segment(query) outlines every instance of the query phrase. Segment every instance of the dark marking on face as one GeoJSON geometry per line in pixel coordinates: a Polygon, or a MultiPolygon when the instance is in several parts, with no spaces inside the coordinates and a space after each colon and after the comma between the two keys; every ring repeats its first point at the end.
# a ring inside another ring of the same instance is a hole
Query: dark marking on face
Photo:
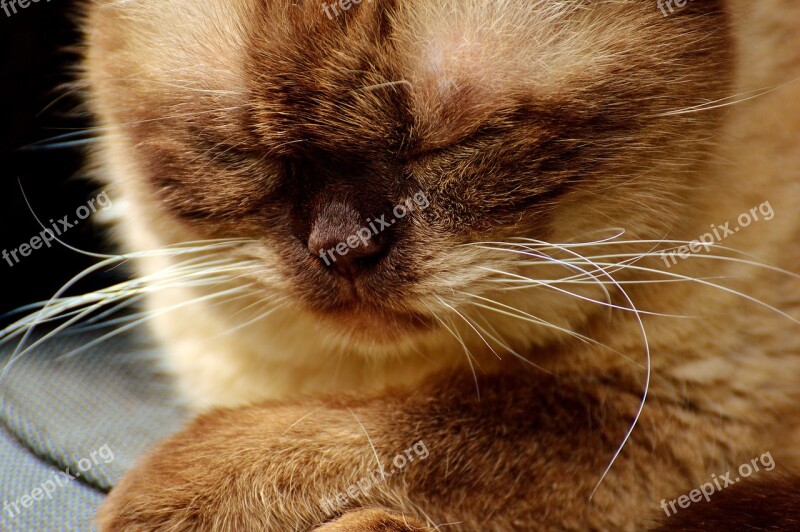
{"type": "MultiPolygon", "coordinates": [[[[239,66],[237,96],[225,96],[226,87],[205,79],[217,92],[182,91],[179,84],[157,90],[116,82],[117,119],[131,125],[125,129],[151,194],[165,212],[209,238],[239,236],[260,239],[276,258],[278,268],[307,307],[324,313],[369,308],[409,309],[410,300],[448,289],[440,279],[460,279],[473,265],[459,244],[517,236],[545,239],[569,231],[553,222],[564,207],[583,206],[584,226],[595,215],[599,226],[611,219],[633,224],[663,197],[664,203],[690,183],[694,160],[702,160],[719,113],[682,115],[667,112],[720,98],[728,85],[726,19],[719,2],[693,3],[668,21],[646,3],[593,2],[553,23],[553,28],[520,27],[517,34],[487,36],[490,52],[470,52],[441,67],[454,56],[438,52],[462,47],[462,35],[415,36],[425,22],[411,16],[413,6],[381,0],[359,4],[332,22],[313,2],[288,5],[275,1],[255,3],[237,27],[244,46],[222,63],[239,66]],[[431,204],[359,246],[349,247],[348,257],[333,267],[320,260],[319,252],[329,249],[418,191],[423,191],[431,204]],[[571,36],[552,40],[563,49],[545,50],[520,62],[514,52],[548,30],[571,36]],[[603,31],[620,31],[610,26],[591,26],[596,18],[629,27],[622,40],[606,38],[603,31]],[[614,199],[627,198],[628,211],[606,212],[607,190],[614,188],[614,199]],[[641,199],[642,188],[626,187],[650,178],[647,207],[641,199]],[[616,16],[594,17],[603,10],[616,16]]],[[[119,69],[154,69],[158,65],[124,64],[119,69]]]]}

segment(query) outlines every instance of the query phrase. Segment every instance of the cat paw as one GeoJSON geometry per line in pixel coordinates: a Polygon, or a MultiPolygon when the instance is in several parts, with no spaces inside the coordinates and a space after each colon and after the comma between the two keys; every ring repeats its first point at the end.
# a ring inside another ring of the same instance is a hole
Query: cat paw
{"type": "Polygon", "coordinates": [[[430,531],[433,530],[415,519],[399,514],[390,513],[382,510],[372,510],[368,509],[348,512],[335,520],[316,528],[314,532],[409,532],[430,531]]]}
{"type": "MultiPolygon", "coordinates": [[[[101,532],[171,530],[177,532],[200,530],[221,531],[255,530],[281,532],[286,530],[359,531],[401,531],[428,530],[418,522],[400,512],[386,512],[379,509],[403,499],[405,487],[412,477],[388,478],[347,498],[352,509],[335,519],[328,517],[335,513],[325,506],[325,500],[349,487],[353,488],[375,466],[369,443],[352,426],[353,422],[336,410],[319,407],[315,412],[315,423],[298,424],[308,413],[308,406],[265,405],[212,412],[199,417],[185,429],[152,450],[117,484],[99,510],[96,522],[101,532]]],[[[337,503],[334,508],[346,507],[337,503]]]]}

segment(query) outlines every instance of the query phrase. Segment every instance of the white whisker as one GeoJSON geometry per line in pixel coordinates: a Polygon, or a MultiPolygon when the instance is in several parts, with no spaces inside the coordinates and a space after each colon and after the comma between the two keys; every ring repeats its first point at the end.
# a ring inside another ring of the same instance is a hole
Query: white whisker
{"type": "Polygon", "coordinates": [[[472,360],[473,356],[460,335],[449,326],[426,304],[428,307],[432,316],[456,339],[463,349],[467,358],[468,363],[473,375],[477,396],[480,400],[480,392],[478,380],[472,360]]]}
{"type": "MultiPolygon", "coordinates": [[[[155,256],[169,256],[176,257],[187,254],[207,253],[238,246],[249,241],[242,239],[189,242],[165,248],[114,256],[101,255],[105,258],[76,275],[61,287],[50,300],[29,307],[39,310],[14,322],[0,332],[0,344],[22,335],[0,375],[0,380],[5,377],[11,366],[24,355],[62,331],[84,320],[88,325],[109,315],[109,310],[91,319],[85,319],[106,307],[123,308],[129,300],[152,292],[178,287],[206,287],[228,281],[232,273],[251,270],[260,264],[255,261],[239,261],[229,258],[209,260],[206,256],[194,257],[169,266],[153,274],[123,282],[91,293],[78,296],[62,297],[69,289],[82,279],[104,268],[113,266],[135,258],[155,256]],[[67,319],[30,345],[26,345],[34,330],[41,324],[67,319]]],[[[140,321],[120,328],[123,332],[140,321]]]]}
{"type": "MultiPolygon", "coordinates": [[[[672,317],[674,316],[655,312],[640,310],[613,304],[598,300],[585,296],[560,288],[553,283],[542,283],[537,280],[528,278],[522,275],[505,272],[491,268],[482,267],[479,268],[497,274],[506,275],[517,279],[526,281],[538,286],[550,289],[563,294],[582,300],[593,303],[613,309],[642,314],[663,317],[672,317]]],[[[617,286],[619,283],[613,280],[610,284],[617,286]]]]}
{"type": "Polygon", "coordinates": [[[271,315],[275,312],[287,306],[285,302],[289,299],[288,296],[268,302],[273,304],[277,303],[276,305],[252,319],[242,323],[224,332],[223,334],[228,335],[238,331],[262,320],[271,315]]]}
{"type": "MultiPolygon", "coordinates": [[[[197,303],[204,302],[228,295],[239,294],[247,290],[248,286],[240,286],[228,290],[196,298],[156,311],[149,313],[144,317],[136,320],[130,323],[95,339],[90,342],[63,355],[58,359],[65,358],[69,358],[105,341],[125,332],[147,321],[175,310],[181,308],[197,303]]],[[[35,344],[27,349],[32,349],[35,344]]]]}
{"type": "Polygon", "coordinates": [[[502,360],[502,358],[486,340],[482,334],[477,330],[470,320],[452,306],[447,303],[441,298],[437,296],[437,298],[441,304],[445,306],[451,310],[457,315],[463,319],[467,324],[480,338],[484,343],[492,352],[498,359],[502,360]]]}
{"type": "Polygon", "coordinates": [[[592,338],[552,323],[526,312],[488,298],[472,294],[464,294],[509,310],[503,310],[479,303],[473,302],[468,302],[468,304],[494,312],[562,332],[588,345],[592,345],[609,350],[643,369],[645,368],[639,363],[631,359],[622,353],[592,338]]]}

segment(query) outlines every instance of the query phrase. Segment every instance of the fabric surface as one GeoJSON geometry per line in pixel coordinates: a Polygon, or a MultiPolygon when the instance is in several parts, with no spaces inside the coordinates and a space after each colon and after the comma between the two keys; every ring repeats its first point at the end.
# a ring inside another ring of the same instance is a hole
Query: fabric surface
{"type": "Polygon", "coordinates": [[[106,334],[107,330],[61,334],[33,349],[9,366],[10,356],[16,347],[16,342],[0,347],[0,368],[8,368],[0,383],[0,531],[93,530],[92,517],[105,494],[140,455],[161,439],[178,429],[186,418],[185,411],[177,404],[167,378],[158,373],[156,354],[142,335],[129,333],[95,344],[90,343],[106,334]],[[73,351],[84,346],[89,348],[79,352],[73,351]]]}

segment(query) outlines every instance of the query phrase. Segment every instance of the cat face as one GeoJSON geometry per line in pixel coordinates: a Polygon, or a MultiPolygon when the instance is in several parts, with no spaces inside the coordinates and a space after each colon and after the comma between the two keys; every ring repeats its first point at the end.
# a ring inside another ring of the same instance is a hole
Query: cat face
{"type": "MultiPolygon", "coordinates": [[[[224,4],[184,0],[163,5],[152,1],[106,4],[91,13],[88,60],[96,113],[116,132],[136,181],[131,188],[163,220],[195,238],[246,237],[254,241],[237,253],[263,262],[265,272],[248,275],[261,291],[291,295],[300,307],[345,332],[369,330],[370,342],[437,327],[436,309],[460,309],[465,298],[488,293],[497,272],[522,272],[519,253],[501,253],[482,243],[525,238],[538,242],[586,242],[606,228],[622,228],[639,238],[660,237],[684,207],[678,199],[689,186],[712,137],[716,115],[673,112],[723,97],[727,83],[726,20],[717,1],[696,2],[667,19],[651,1],[576,2],[468,0],[364,1],[333,17],[317,3],[243,0],[224,4]]],[[[527,305],[542,306],[542,296],[530,295],[527,305]]]]}

